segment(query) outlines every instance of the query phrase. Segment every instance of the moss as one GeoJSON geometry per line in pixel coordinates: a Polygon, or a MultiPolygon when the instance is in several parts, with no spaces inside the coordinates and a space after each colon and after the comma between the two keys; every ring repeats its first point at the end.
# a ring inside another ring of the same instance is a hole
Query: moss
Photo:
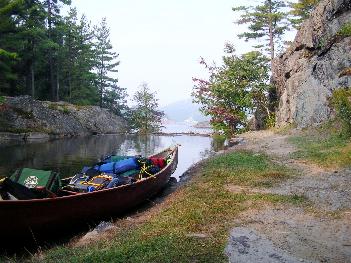
{"type": "Polygon", "coordinates": [[[34,116],[32,112],[30,111],[26,111],[20,108],[14,107],[12,107],[12,110],[18,115],[26,119],[34,119],[34,116]]]}
{"type": "Polygon", "coordinates": [[[351,36],[351,22],[347,22],[349,23],[345,23],[340,29],[337,34],[337,36],[343,37],[343,38],[351,36]]]}
{"type": "Polygon", "coordinates": [[[317,49],[322,49],[326,47],[328,43],[328,41],[325,37],[321,37],[318,42],[317,45],[317,49]]]}
{"type": "Polygon", "coordinates": [[[63,106],[61,110],[61,112],[63,112],[65,114],[69,114],[70,112],[70,110],[65,106],[63,106]]]}
{"type": "Polygon", "coordinates": [[[33,130],[26,128],[18,128],[8,127],[3,131],[13,133],[24,133],[33,132],[33,130]]]}
{"type": "Polygon", "coordinates": [[[54,110],[58,110],[58,106],[56,104],[52,103],[51,102],[48,106],[49,109],[54,110]]]}
{"type": "Polygon", "coordinates": [[[342,126],[342,130],[343,134],[349,137],[351,137],[351,89],[338,89],[333,92],[331,99],[331,104],[335,111],[338,119],[341,122],[342,126]]]}
{"type": "Polygon", "coordinates": [[[69,114],[70,112],[70,111],[67,106],[63,105],[59,105],[54,103],[50,103],[48,106],[49,109],[62,112],[64,114],[69,114]]]}

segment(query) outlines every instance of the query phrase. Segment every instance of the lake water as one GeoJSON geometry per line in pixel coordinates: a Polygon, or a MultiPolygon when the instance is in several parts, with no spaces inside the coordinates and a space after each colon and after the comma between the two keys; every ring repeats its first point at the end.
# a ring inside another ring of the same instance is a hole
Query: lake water
{"type": "Polygon", "coordinates": [[[0,177],[8,176],[14,172],[16,168],[26,167],[47,170],[51,170],[59,172],[62,178],[71,176],[80,171],[83,166],[88,165],[92,165],[100,158],[105,155],[113,153],[119,155],[134,155],[139,154],[146,156],[156,153],[165,148],[176,143],[180,144],[178,168],[173,176],[178,179],[191,165],[208,156],[219,148],[215,144],[210,137],[182,135],[178,136],[159,136],[151,135],[147,136],[129,135],[102,135],[100,136],[95,136],[60,139],[47,142],[36,142],[26,143],[12,142],[0,143],[0,177]]]}

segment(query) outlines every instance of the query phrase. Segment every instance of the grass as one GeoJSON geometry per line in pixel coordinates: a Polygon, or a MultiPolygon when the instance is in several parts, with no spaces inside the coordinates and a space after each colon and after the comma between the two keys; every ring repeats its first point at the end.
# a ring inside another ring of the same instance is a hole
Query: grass
{"type": "Polygon", "coordinates": [[[340,29],[337,34],[339,36],[343,37],[347,37],[351,36],[351,22],[347,22],[349,23],[345,23],[340,29]]]}
{"type": "Polygon", "coordinates": [[[2,105],[6,102],[6,98],[4,96],[0,96],[0,105],[2,105]]]}
{"type": "Polygon", "coordinates": [[[92,243],[84,247],[74,248],[67,246],[59,246],[44,252],[42,258],[35,257],[30,260],[34,262],[181,262],[228,262],[224,250],[227,241],[229,230],[234,226],[233,221],[241,212],[249,208],[259,208],[265,203],[283,203],[300,204],[304,203],[304,198],[297,196],[284,196],[272,194],[247,194],[243,192],[232,192],[228,189],[228,185],[233,185],[262,187],[271,186],[275,183],[289,177],[290,171],[285,167],[274,164],[264,155],[247,152],[235,152],[215,157],[207,161],[188,184],[178,190],[160,206],[148,211],[148,216],[140,223],[122,223],[129,220],[121,220],[116,223],[124,225],[113,232],[108,237],[92,243]],[[193,233],[202,233],[204,237],[198,237],[193,233]]]}
{"type": "Polygon", "coordinates": [[[50,103],[48,106],[49,109],[59,111],[63,113],[64,114],[69,114],[70,112],[70,110],[64,105],[59,105],[55,103],[50,103]]]}
{"type": "Polygon", "coordinates": [[[351,166],[351,138],[348,137],[342,134],[329,124],[309,132],[307,132],[303,135],[291,137],[289,141],[298,147],[298,151],[292,155],[293,158],[306,159],[322,167],[329,168],[347,167],[351,166]]]}

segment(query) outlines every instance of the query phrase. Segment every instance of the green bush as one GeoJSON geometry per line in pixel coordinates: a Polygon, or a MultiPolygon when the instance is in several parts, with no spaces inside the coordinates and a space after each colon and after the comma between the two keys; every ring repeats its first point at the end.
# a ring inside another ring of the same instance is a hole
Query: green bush
{"type": "Polygon", "coordinates": [[[6,98],[4,96],[0,96],[0,105],[2,105],[6,102],[6,98]]]}
{"type": "Polygon", "coordinates": [[[343,131],[344,134],[350,137],[351,137],[351,90],[349,89],[339,89],[334,91],[331,100],[332,106],[334,109],[336,113],[337,117],[340,121],[342,125],[343,131]]]}
{"type": "Polygon", "coordinates": [[[347,37],[351,36],[351,22],[347,22],[349,23],[345,23],[338,32],[337,35],[343,37],[347,37]]]}
{"type": "Polygon", "coordinates": [[[70,112],[70,110],[65,106],[63,106],[61,111],[65,114],[69,114],[70,112]]]}
{"type": "Polygon", "coordinates": [[[266,129],[267,128],[271,128],[275,127],[276,121],[276,115],[275,113],[271,113],[265,120],[266,129]]]}

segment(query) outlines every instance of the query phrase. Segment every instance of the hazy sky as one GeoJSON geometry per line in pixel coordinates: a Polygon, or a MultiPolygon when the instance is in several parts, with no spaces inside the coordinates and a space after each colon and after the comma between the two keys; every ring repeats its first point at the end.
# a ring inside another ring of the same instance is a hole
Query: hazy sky
{"type": "Polygon", "coordinates": [[[76,6],[79,13],[84,13],[93,24],[99,23],[102,17],[106,17],[110,28],[112,45],[119,54],[120,64],[118,73],[119,85],[126,88],[130,96],[135,92],[140,83],[147,82],[152,90],[156,91],[161,105],[184,99],[189,98],[193,86],[192,77],[199,76],[204,76],[205,72],[199,62],[200,55],[209,61],[220,61],[222,55],[225,42],[233,42],[240,53],[249,51],[250,45],[236,38],[239,28],[233,23],[236,19],[235,14],[230,8],[246,3],[258,1],[230,0],[98,0],[72,0],[72,6],[76,6]]]}

